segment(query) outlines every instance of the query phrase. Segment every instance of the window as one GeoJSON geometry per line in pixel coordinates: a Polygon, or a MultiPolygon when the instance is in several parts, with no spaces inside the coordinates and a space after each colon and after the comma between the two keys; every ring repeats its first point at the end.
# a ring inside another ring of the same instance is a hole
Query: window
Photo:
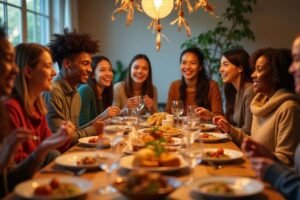
{"type": "Polygon", "coordinates": [[[47,44],[50,39],[50,14],[49,10],[50,6],[49,4],[49,0],[0,0],[0,15],[1,23],[5,23],[7,27],[8,31],[9,40],[15,45],[24,42],[34,42],[42,44],[47,44]]]}

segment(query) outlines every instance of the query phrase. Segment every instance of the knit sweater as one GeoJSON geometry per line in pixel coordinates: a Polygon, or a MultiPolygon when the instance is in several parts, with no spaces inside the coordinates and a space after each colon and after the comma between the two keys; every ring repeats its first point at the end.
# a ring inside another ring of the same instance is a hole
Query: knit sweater
{"type": "MultiPolygon", "coordinates": [[[[126,107],[128,98],[130,98],[131,97],[127,97],[125,90],[125,83],[123,80],[122,82],[116,83],[114,86],[114,91],[113,106],[116,106],[122,109],[125,107],[126,107]]],[[[157,105],[157,90],[155,86],[153,84],[153,99],[152,97],[154,107],[153,112],[156,112],[158,110],[157,105]]]]}
{"type": "Polygon", "coordinates": [[[89,122],[94,119],[106,109],[104,108],[103,107],[103,103],[101,99],[96,98],[96,96],[91,86],[87,84],[82,84],[78,89],[78,93],[80,94],[81,100],[81,106],[79,120],[79,125],[81,126],[89,122]],[[99,108],[97,111],[97,103],[99,108]]]}
{"type": "Polygon", "coordinates": [[[22,143],[17,150],[17,152],[15,155],[15,162],[18,163],[20,162],[29,156],[32,152],[36,150],[36,149],[43,140],[52,134],[48,126],[45,115],[39,114],[39,116],[35,117],[31,117],[27,116],[21,104],[19,99],[11,98],[4,102],[4,105],[7,110],[8,115],[10,119],[12,129],[20,128],[21,127],[29,129],[31,131],[32,135],[39,136],[41,140],[35,141],[37,140],[29,140],[22,143]]]}
{"type": "Polygon", "coordinates": [[[250,135],[251,130],[252,118],[252,114],[250,108],[250,104],[254,96],[253,87],[252,88],[252,83],[247,83],[241,88],[240,88],[239,92],[236,93],[235,97],[235,101],[234,110],[232,118],[232,124],[231,131],[235,133],[242,131],[248,135],[250,135]]]}
{"type": "MultiPolygon", "coordinates": [[[[251,103],[250,108],[253,114],[253,119],[251,129],[251,138],[256,141],[264,145],[280,160],[284,163],[288,165],[293,165],[293,160],[294,152],[300,139],[299,135],[297,133],[300,129],[300,99],[298,96],[283,89],[276,91],[274,95],[269,99],[268,99],[266,95],[259,93],[255,96],[251,103]]],[[[245,133],[241,132],[237,134],[230,134],[235,142],[240,145],[245,137],[245,133]]]]}
{"type": "MultiPolygon", "coordinates": [[[[211,80],[209,82],[209,88],[208,97],[209,107],[206,108],[216,115],[223,115],[222,102],[222,100],[220,92],[218,85],[215,81],[211,80]]],[[[170,86],[168,94],[168,98],[165,110],[167,111],[165,112],[171,113],[171,107],[172,101],[177,100],[179,100],[180,96],[180,88],[181,80],[177,80],[173,82],[172,82],[170,86]]],[[[186,113],[187,107],[190,105],[197,105],[195,101],[196,93],[196,91],[191,92],[187,91],[186,90],[185,105],[184,113],[186,113]]]]}

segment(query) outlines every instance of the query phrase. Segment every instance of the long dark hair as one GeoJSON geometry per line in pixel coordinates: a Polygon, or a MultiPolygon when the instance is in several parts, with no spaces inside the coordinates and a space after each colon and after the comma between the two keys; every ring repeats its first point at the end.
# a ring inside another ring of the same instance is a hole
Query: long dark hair
{"type": "MultiPolygon", "coordinates": [[[[248,53],[245,50],[241,49],[232,49],[227,51],[222,54],[228,61],[236,67],[242,69],[241,77],[240,81],[240,85],[242,88],[244,84],[248,82],[252,82],[251,76],[252,72],[252,68],[250,66],[250,60],[249,62],[250,57],[248,53]]],[[[226,111],[225,115],[227,119],[231,122],[232,122],[232,118],[234,110],[235,100],[235,96],[237,92],[232,83],[224,83],[224,92],[226,100],[226,111]]]]}
{"type": "MultiPolygon", "coordinates": [[[[99,95],[97,88],[97,84],[95,78],[93,78],[95,74],[95,72],[97,68],[98,63],[99,63],[104,60],[106,61],[112,66],[110,61],[107,57],[103,56],[94,56],[92,59],[92,65],[91,63],[92,69],[92,71],[90,75],[87,83],[91,86],[95,94],[95,101],[97,102],[97,98],[99,95]]],[[[113,97],[113,83],[110,83],[112,84],[108,87],[105,87],[102,94],[103,108],[103,110],[112,105],[113,97]]],[[[97,103],[96,105],[96,108],[99,114],[100,110],[100,107],[97,103]]]]}
{"type": "Polygon", "coordinates": [[[149,71],[147,79],[144,82],[142,88],[142,94],[140,95],[147,95],[151,98],[155,97],[154,96],[153,86],[152,79],[152,69],[150,61],[148,57],[144,54],[138,54],[134,56],[130,62],[129,67],[125,81],[125,92],[127,97],[129,98],[134,96],[133,89],[133,81],[131,77],[131,72],[133,63],[137,60],[142,59],[143,59],[148,63],[149,71]]]}
{"type": "MultiPolygon", "coordinates": [[[[210,80],[207,74],[206,70],[204,66],[204,55],[199,48],[193,47],[185,50],[181,53],[180,58],[180,64],[182,60],[183,55],[187,53],[191,53],[195,55],[197,57],[199,66],[203,67],[202,68],[198,73],[197,77],[196,90],[196,94],[195,101],[197,105],[197,106],[201,106],[206,108],[210,108],[209,107],[208,95],[210,86],[209,83],[210,80]]],[[[183,101],[185,106],[185,101],[187,85],[183,76],[182,76],[181,80],[180,89],[180,100],[182,100],[183,101]]]]}

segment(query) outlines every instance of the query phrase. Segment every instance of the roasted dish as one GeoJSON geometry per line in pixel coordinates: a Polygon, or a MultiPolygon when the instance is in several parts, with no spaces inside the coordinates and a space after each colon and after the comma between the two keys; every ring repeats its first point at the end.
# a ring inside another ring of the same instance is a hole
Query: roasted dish
{"type": "Polygon", "coordinates": [[[174,190],[173,186],[169,185],[167,180],[165,177],[158,173],[152,173],[146,172],[142,170],[136,170],[138,171],[133,171],[129,174],[125,180],[119,181],[117,180],[114,184],[115,187],[119,190],[125,193],[142,194],[152,194],[164,192],[168,192],[174,190]]]}
{"type": "Polygon", "coordinates": [[[96,157],[86,156],[76,162],[76,164],[80,166],[81,165],[93,165],[97,163],[97,159],[96,157]]]}
{"type": "Polygon", "coordinates": [[[152,149],[150,148],[146,148],[139,150],[135,155],[133,162],[133,165],[139,167],[171,167],[180,166],[181,162],[179,158],[176,154],[168,152],[162,152],[158,154],[152,149]]]}
{"type": "Polygon", "coordinates": [[[81,191],[79,187],[76,184],[72,183],[63,183],[59,181],[60,180],[54,178],[47,184],[38,186],[38,187],[34,189],[34,194],[35,196],[39,196],[56,197],[66,197],[75,195],[80,193],[81,191]]]}
{"type": "Polygon", "coordinates": [[[88,140],[88,143],[92,143],[95,144],[93,143],[105,144],[109,145],[110,144],[109,139],[105,137],[101,134],[101,135],[96,136],[98,137],[94,137],[88,140]]]}
{"type": "Polygon", "coordinates": [[[201,133],[199,137],[202,139],[219,139],[219,138],[211,134],[207,133],[202,133],[202,135],[201,133]]]}
{"type": "Polygon", "coordinates": [[[160,126],[162,124],[162,120],[165,120],[166,118],[166,114],[168,113],[164,112],[160,112],[158,113],[154,113],[153,115],[149,116],[147,120],[147,124],[155,126],[160,126]]]}
{"type": "Polygon", "coordinates": [[[230,156],[224,153],[224,149],[223,148],[219,148],[215,151],[208,151],[204,152],[204,153],[203,157],[210,158],[225,159],[230,159],[230,156]]]}
{"type": "Polygon", "coordinates": [[[213,183],[209,183],[204,185],[200,185],[200,186],[204,191],[208,193],[219,194],[233,194],[234,192],[234,191],[227,183],[221,182],[215,182],[213,183]]]}

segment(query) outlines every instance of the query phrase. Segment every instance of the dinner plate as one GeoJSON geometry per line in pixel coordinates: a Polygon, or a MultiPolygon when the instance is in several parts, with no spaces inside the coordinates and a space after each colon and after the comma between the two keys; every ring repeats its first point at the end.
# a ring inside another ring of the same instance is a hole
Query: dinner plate
{"type": "MultiPolygon", "coordinates": [[[[169,145],[165,146],[166,153],[167,152],[173,152],[173,153],[175,152],[179,152],[180,150],[180,146],[167,146],[169,145]]],[[[137,152],[138,151],[133,151],[132,149],[127,146],[127,148],[126,146],[123,150],[123,153],[128,154],[133,154],[137,152]]]]}
{"type": "MultiPolygon", "coordinates": [[[[174,132],[164,132],[164,135],[167,136],[171,136],[173,137],[178,136],[182,134],[182,131],[180,129],[176,128],[174,132]]],[[[147,133],[147,131],[152,129],[156,127],[151,127],[153,128],[148,128],[138,129],[137,132],[141,134],[143,133],[147,133]]],[[[159,127],[155,126],[160,130],[161,130],[160,128],[162,127],[159,127]]]]}
{"type": "MultiPolygon", "coordinates": [[[[229,149],[224,148],[224,154],[229,156],[229,158],[219,158],[203,156],[202,159],[204,161],[209,161],[219,163],[224,163],[232,161],[239,159],[243,157],[243,153],[240,151],[229,149]]],[[[219,149],[217,148],[206,148],[202,151],[207,152],[215,152],[219,149]]]]}
{"type": "Polygon", "coordinates": [[[229,139],[228,134],[222,133],[209,132],[209,133],[207,132],[203,133],[205,132],[201,132],[199,136],[199,137],[201,140],[201,141],[206,143],[207,141],[207,143],[212,142],[217,142],[229,139]],[[208,133],[208,137],[207,138],[203,138],[203,135],[207,135],[208,133]]]}
{"type": "Polygon", "coordinates": [[[217,126],[213,124],[201,123],[200,125],[201,131],[211,131],[217,128],[217,126]]]}
{"type": "Polygon", "coordinates": [[[49,184],[53,177],[48,177],[33,179],[23,182],[19,184],[15,187],[14,192],[20,197],[28,199],[37,200],[43,199],[44,200],[68,199],[75,198],[85,194],[92,188],[92,183],[89,181],[85,179],[77,177],[65,176],[58,176],[60,177],[55,177],[62,183],[70,183],[75,184],[79,189],[80,187],[80,192],[76,194],[60,196],[53,196],[49,197],[45,196],[38,196],[34,195],[34,191],[38,186],[45,185],[49,184]]]}
{"type": "Polygon", "coordinates": [[[146,171],[159,172],[171,172],[180,170],[188,167],[188,163],[180,156],[179,155],[180,163],[181,163],[180,166],[168,167],[138,167],[133,165],[134,155],[129,155],[131,156],[126,156],[121,158],[120,163],[120,167],[131,170],[138,169],[142,169],[146,171]]]}
{"type": "Polygon", "coordinates": [[[228,198],[237,198],[251,196],[259,193],[263,191],[264,187],[264,185],[259,181],[254,179],[243,177],[221,176],[209,176],[211,177],[207,177],[200,179],[193,184],[192,189],[195,192],[210,198],[219,198],[223,197],[228,198]],[[233,190],[233,193],[228,193],[226,194],[213,191],[214,192],[207,191],[208,186],[215,183],[223,183],[229,186],[229,188],[233,190]]]}
{"type": "Polygon", "coordinates": [[[100,163],[101,165],[101,160],[105,159],[109,159],[114,156],[108,152],[98,151],[87,151],[83,152],[78,152],[68,153],[60,156],[55,159],[56,164],[57,164],[64,167],[75,168],[85,168],[90,169],[99,168],[100,163]],[[85,164],[79,165],[76,163],[86,157],[93,158],[97,159],[96,160],[96,162],[92,164],[85,164]]]}
{"type": "Polygon", "coordinates": [[[105,148],[109,148],[110,146],[108,137],[104,142],[99,142],[91,143],[88,141],[92,139],[96,139],[99,137],[97,136],[89,136],[91,137],[87,137],[79,138],[78,142],[85,145],[85,146],[94,147],[105,148]]]}

